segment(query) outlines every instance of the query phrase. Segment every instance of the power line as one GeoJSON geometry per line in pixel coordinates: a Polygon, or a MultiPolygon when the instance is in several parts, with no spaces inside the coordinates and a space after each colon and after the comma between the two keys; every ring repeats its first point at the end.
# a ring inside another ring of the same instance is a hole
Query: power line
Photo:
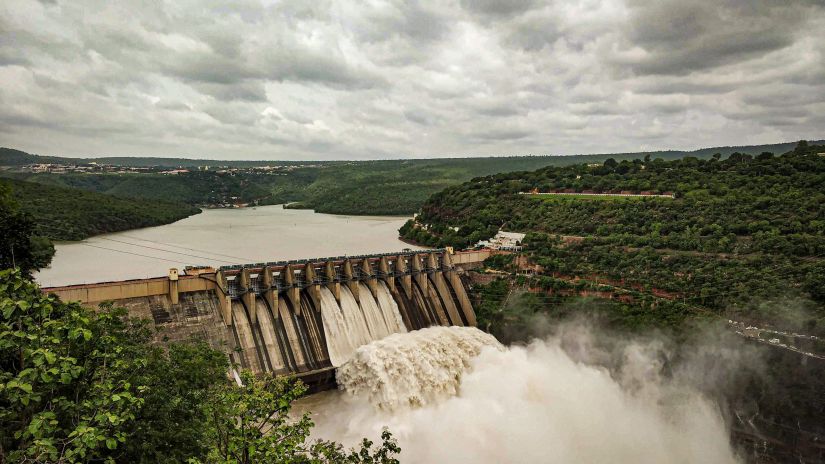
{"type": "Polygon", "coordinates": [[[127,251],[108,248],[104,247],[87,243],[82,243],[81,241],[80,245],[86,246],[99,249],[121,253],[142,257],[147,258],[179,264],[179,262],[163,258],[147,255],[127,251]]]}
{"type": "Polygon", "coordinates": [[[138,240],[153,243],[170,247],[183,249],[192,251],[205,253],[217,256],[221,256],[243,261],[244,262],[249,262],[254,261],[254,259],[246,258],[214,252],[206,250],[196,249],[168,243],[136,237],[123,234],[121,234],[118,236],[129,238],[133,240],[138,240]]]}
{"type": "Polygon", "coordinates": [[[110,241],[127,245],[165,252],[166,253],[171,253],[194,258],[202,259],[219,261],[225,263],[232,264],[236,264],[233,262],[215,258],[195,255],[179,252],[169,250],[165,250],[161,248],[154,247],[133,243],[131,242],[102,237],[96,237],[97,239],[102,240],[110,241]]]}
{"type": "MultiPolygon", "coordinates": [[[[216,257],[194,255],[186,253],[143,245],[135,243],[98,236],[94,236],[90,238],[101,240],[106,240],[132,246],[150,249],[167,253],[176,254],[199,259],[203,259],[213,261],[218,261],[222,263],[235,264],[237,263],[234,261],[229,261],[216,257]]],[[[252,261],[246,258],[242,258],[201,250],[190,249],[194,251],[202,251],[209,254],[219,256],[224,256],[247,262],[252,261]]],[[[180,248],[187,249],[187,248],[159,242],[154,242],[163,245],[180,248]]],[[[54,231],[59,231],[58,228],[45,226],[44,228],[54,231]]],[[[153,242],[151,240],[146,240],[144,241],[153,242]]]]}

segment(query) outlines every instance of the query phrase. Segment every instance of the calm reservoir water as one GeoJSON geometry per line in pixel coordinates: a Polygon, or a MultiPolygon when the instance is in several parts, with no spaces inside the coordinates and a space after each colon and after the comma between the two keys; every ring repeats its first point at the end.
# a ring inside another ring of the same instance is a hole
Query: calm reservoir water
{"type": "Polygon", "coordinates": [[[35,278],[42,286],[54,286],[161,276],[166,275],[170,267],[182,268],[187,265],[210,265],[215,266],[283,260],[399,251],[405,248],[416,248],[398,240],[397,230],[407,219],[398,217],[350,216],[319,214],[309,210],[289,210],[278,205],[244,209],[223,209],[205,210],[199,214],[168,225],[97,236],[81,242],[56,243],[56,254],[50,267],[38,273],[35,278]]]}

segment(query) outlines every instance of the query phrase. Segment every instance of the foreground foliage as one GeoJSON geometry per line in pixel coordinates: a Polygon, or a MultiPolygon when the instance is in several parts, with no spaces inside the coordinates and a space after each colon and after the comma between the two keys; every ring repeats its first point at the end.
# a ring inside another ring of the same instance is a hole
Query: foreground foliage
{"type": "Polygon", "coordinates": [[[292,421],[288,415],[292,402],[306,391],[301,384],[286,379],[256,378],[247,372],[240,373],[245,385],[241,389],[227,382],[227,356],[202,342],[170,344],[166,350],[150,343],[153,335],[144,321],[128,319],[124,309],[105,306],[97,312],[41,294],[40,288],[15,270],[0,270],[0,462],[80,462],[167,463],[193,461],[224,463],[270,462],[315,463],[394,463],[399,450],[388,431],[376,449],[366,440],[358,450],[347,450],[333,442],[307,443],[312,424],[307,416],[292,421]]]}
{"type": "Polygon", "coordinates": [[[313,423],[306,413],[297,420],[290,419],[291,403],[307,392],[304,386],[287,378],[257,378],[247,371],[240,375],[242,387],[224,387],[222,393],[208,407],[210,418],[209,429],[213,432],[209,439],[215,444],[205,461],[212,463],[256,463],[260,462],[295,463],[375,463],[390,464],[399,462],[391,456],[401,451],[386,429],[382,435],[383,445],[373,452],[371,442],[365,439],[360,450],[345,451],[340,444],[327,441],[308,442],[313,423]]]}

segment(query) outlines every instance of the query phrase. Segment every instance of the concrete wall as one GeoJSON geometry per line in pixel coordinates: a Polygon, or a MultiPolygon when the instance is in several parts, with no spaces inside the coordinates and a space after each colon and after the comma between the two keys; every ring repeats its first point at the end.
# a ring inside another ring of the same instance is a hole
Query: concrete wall
{"type": "MultiPolygon", "coordinates": [[[[170,295],[170,280],[167,276],[154,278],[76,285],[60,287],[46,287],[42,289],[43,292],[57,295],[62,301],[76,301],[86,306],[95,307],[100,303],[106,301],[118,301],[136,298],[164,295],[170,295]]],[[[176,287],[179,293],[201,292],[215,289],[216,285],[213,280],[215,274],[203,274],[199,276],[180,276],[176,287]]]]}
{"type": "MultiPolygon", "coordinates": [[[[476,325],[475,314],[460,277],[464,269],[478,264],[492,254],[489,250],[453,253],[443,250],[190,270],[193,275],[179,275],[177,270],[170,270],[168,277],[43,288],[43,291],[56,295],[64,301],[75,301],[95,309],[101,303],[110,301],[118,306],[126,307],[131,317],[151,320],[158,331],[155,337],[157,343],[198,338],[225,352],[233,362],[260,372],[287,372],[326,381],[331,378],[324,332],[320,322],[319,286],[334,289],[342,284],[355,286],[355,298],[358,299],[358,282],[364,282],[375,296],[379,279],[394,289],[397,280],[401,291],[411,292],[405,285],[413,277],[423,290],[427,305],[443,314],[437,324],[476,325]],[[312,366],[264,368],[263,363],[250,362],[277,355],[276,348],[291,352],[297,358],[312,350],[314,360],[312,366]],[[289,300],[291,304],[285,313],[286,302],[277,306],[278,312],[262,324],[258,320],[259,310],[289,300]]],[[[401,307],[397,290],[393,296],[401,307]]]]}
{"type": "MultiPolygon", "coordinates": [[[[86,306],[97,307],[102,301],[119,301],[135,298],[165,295],[171,296],[175,289],[171,275],[163,277],[75,285],[59,287],[43,287],[42,292],[56,294],[62,301],[76,301],[86,306]]],[[[219,278],[214,269],[199,269],[196,275],[175,275],[178,294],[220,290],[216,283],[219,278]]],[[[451,264],[461,268],[468,269],[476,267],[488,257],[497,252],[490,250],[456,252],[449,255],[451,264]]],[[[415,252],[414,255],[422,255],[429,259],[428,252],[415,252]]]]}

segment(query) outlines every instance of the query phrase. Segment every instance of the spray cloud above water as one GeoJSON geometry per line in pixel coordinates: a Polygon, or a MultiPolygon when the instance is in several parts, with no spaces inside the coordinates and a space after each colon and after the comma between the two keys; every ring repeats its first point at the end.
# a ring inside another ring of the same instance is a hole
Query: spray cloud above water
{"type": "Polygon", "coordinates": [[[339,369],[339,382],[343,391],[322,394],[307,408],[313,410],[317,436],[353,443],[363,436],[376,438],[385,425],[394,433],[402,449],[401,461],[405,463],[701,463],[733,463],[738,461],[729,444],[727,428],[716,406],[690,387],[669,381],[660,375],[661,365],[654,349],[636,343],[623,346],[621,366],[606,367],[582,361],[581,353],[570,353],[563,336],[553,336],[524,346],[502,347],[490,336],[474,328],[438,327],[393,336],[360,348],[351,361],[339,369]]]}

